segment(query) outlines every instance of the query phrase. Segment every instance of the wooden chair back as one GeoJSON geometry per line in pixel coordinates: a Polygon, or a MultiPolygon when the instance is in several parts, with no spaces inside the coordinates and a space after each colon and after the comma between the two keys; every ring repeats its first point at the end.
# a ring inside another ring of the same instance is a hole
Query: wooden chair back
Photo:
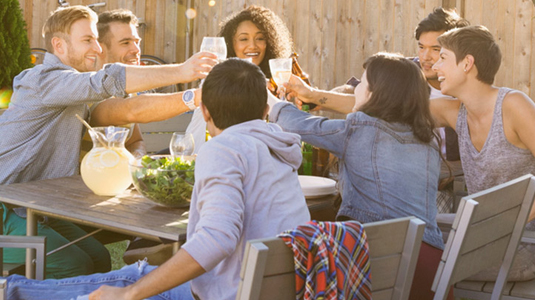
{"type": "MultiPolygon", "coordinates": [[[[425,225],[420,219],[410,217],[371,223],[363,225],[368,241],[370,258],[373,299],[383,300],[390,299],[403,300],[408,298],[425,225]]],[[[249,299],[253,300],[264,299],[295,299],[296,288],[295,283],[295,273],[293,252],[280,238],[267,238],[266,239],[252,240],[247,243],[240,276],[241,278],[238,293],[236,299],[242,300],[249,299]]]]}
{"type": "Polygon", "coordinates": [[[191,120],[193,113],[185,113],[178,116],[162,121],[147,123],[143,124],[139,124],[146,147],[147,153],[153,153],[169,147],[169,145],[173,132],[185,132],[188,125],[191,120]]]}
{"type": "Polygon", "coordinates": [[[505,283],[535,197],[535,178],[530,174],[480,192],[462,198],[433,284],[432,290],[436,292],[434,299],[446,299],[450,286],[494,265],[502,263],[491,299],[500,299],[505,283]]]}

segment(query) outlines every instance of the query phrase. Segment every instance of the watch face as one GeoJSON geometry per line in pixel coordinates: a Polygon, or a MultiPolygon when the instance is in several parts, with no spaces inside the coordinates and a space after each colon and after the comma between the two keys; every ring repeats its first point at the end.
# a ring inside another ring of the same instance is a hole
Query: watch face
{"type": "Polygon", "coordinates": [[[194,97],[194,92],[191,90],[186,90],[188,91],[184,92],[183,96],[183,100],[186,102],[192,101],[194,97]]]}

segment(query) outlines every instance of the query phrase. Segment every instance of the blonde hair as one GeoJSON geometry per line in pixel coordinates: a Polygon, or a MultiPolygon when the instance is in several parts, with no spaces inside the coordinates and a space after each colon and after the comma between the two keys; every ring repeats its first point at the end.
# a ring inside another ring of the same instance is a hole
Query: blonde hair
{"type": "Polygon", "coordinates": [[[60,7],[53,12],[46,21],[43,27],[42,34],[45,39],[47,51],[53,53],[54,51],[51,41],[53,37],[59,37],[68,41],[72,24],[81,19],[88,19],[91,21],[98,22],[98,15],[88,7],[79,5],[65,7],[67,8],[60,7]]]}

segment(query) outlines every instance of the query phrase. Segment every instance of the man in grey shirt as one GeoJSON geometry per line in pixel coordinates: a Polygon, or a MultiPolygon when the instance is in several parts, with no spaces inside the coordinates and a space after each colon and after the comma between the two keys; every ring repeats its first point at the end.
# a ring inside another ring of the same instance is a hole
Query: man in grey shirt
{"type": "MultiPolygon", "coordinates": [[[[0,119],[0,184],[5,184],[68,176],[78,174],[78,162],[83,126],[75,117],[76,113],[86,119],[89,113],[88,104],[112,97],[124,97],[129,94],[154,88],[204,78],[216,61],[216,56],[207,52],[198,53],[182,64],[148,67],[130,66],[119,64],[110,64],[95,73],[97,55],[103,50],[98,43],[97,16],[93,11],[81,5],[58,9],[47,19],[43,31],[48,51],[43,64],[24,71],[14,79],[14,91],[10,106],[0,119]]],[[[47,277],[63,277],[109,270],[109,255],[104,247],[93,239],[89,238],[47,257],[47,277]]],[[[65,240],[72,240],[86,233],[70,222],[58,222],[54,220],[38,227],[38,234],[47,236],[47,249],[52,250],[63,244],[65,240]]],[[[25,235],[26,220],[15,214],[10,208],[3,204],[4,208],[4,233],[10,235],[25,235]]],[[[5,262],[24,263],[24,250],[8,249],[3,257],[5,262]]]]}

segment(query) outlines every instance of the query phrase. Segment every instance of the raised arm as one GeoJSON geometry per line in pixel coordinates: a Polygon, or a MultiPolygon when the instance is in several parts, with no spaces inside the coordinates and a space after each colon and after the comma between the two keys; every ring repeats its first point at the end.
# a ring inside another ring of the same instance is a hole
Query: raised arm
{"type": "MultiPolygon", "coordinates": [[[[191,110],[183,101],[182,96],[183,92],[169,94],[144,94],[128,98],[111,98],[103,101],[95,108],[91,114],[91,119],[90,124],[94,126],[123,125],[131,123],[145,123],[165,120],[191,110]]],[[[199,89],[195,91],[195,106],[199,105],[201,98],[201,93],[199,89]]]]}
{"type": "Polygon", "coordinates": [[[341,113],[351,113],[353,108],[355,105],[355,96],[352,94],[345,94],[329,91],[320,90],[307,85],[298,77],[292,74],[290,81],[286,86],[288,93],[289,91],[288,97],[296,97],[296,100],[301,102],[312,103],[320,106],[324,109],[332,110],[341,113]]]}
{"type": "Polygon", "coordinates": [[[456,129],[457,116],[460,108],[460,104],[461,104],[459,100],[453,100],[445,98],[438,98],[430,100],[430,111],[436,122],[435,126],[438,127],[446,127],[446,126],[456,129]]]}
{"type": "Polygon", "coordinates": [[[177,64],[150,66],[126,66],[126,89],[127,93],[132,93],[149,90],[155,88],[180,83],[190,82],[195,80],[205,78],[208,73],[217,62],[217,56],[209,52],[199,52],[192,56],[185,62],[181,64],[177,64]]]}

